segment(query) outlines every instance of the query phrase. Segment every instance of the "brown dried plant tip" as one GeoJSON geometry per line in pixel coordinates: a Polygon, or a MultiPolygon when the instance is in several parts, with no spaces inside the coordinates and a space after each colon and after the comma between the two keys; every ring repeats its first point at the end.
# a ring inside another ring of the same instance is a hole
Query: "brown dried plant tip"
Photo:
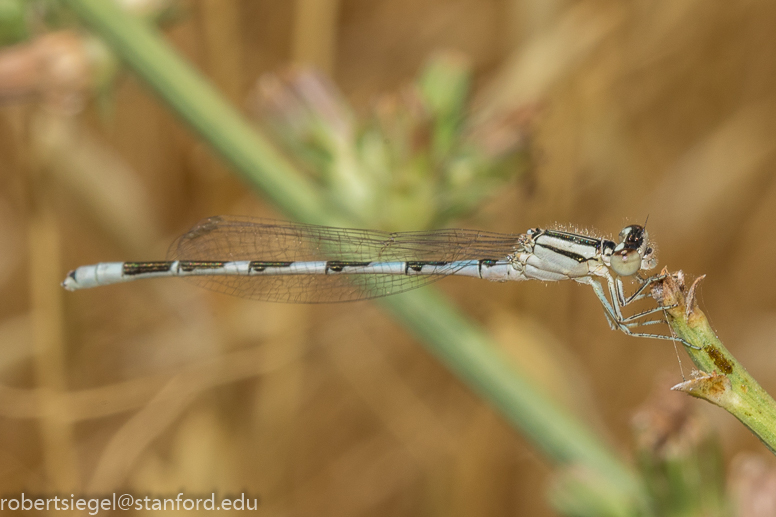
{"type": "Polygon", "coordinates": [[[716,373],[708,374],[696,371],[693,374],[694,378],[690,380],[680,383],[672,387],[671,390],[683,392],[698,398],[704,399],[717,405],[723,405],[723,398],[728,395],[731,387],[731,380],[725,375],[716,373]]]}

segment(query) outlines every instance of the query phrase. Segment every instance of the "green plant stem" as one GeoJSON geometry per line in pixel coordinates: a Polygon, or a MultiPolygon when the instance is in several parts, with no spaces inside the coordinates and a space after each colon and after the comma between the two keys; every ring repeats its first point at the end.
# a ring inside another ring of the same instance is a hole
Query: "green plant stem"
{"type": "Polygon", "coordinates": [[[703,277],[698,278],[685,295],[682,283],[676,280],[681,277],[681,273],[677,275],[668,275],[655,292],[656,297],[661,304],[674,307],[668,310],[669,324],[677,336],[698,348],[685,347],[696,367],[705,374],[677,385],[673,389],[701,398],[721,407],[736,417],[760,439],[776,455],[776,402],[755,380],[724,346],[712,329],[704,313],[699,309],[695,295],[698,283],[703,277]]]}
{"type": "Polygon", "coordinates": [[[639,486],[632,471],[613,456],[588,428],[537,390],[531,380],[516,370],[511,360],[502,354],[490,338],[435,289],[423,289],[380,299],[382,303],[422,340],[423,344],[471,387],[493,405],[553,461],[564,465],[581,464],[603,475],[622,490],[633,493],[639,486]]]}
{"type": "MultiPolygon", "coordinates": [[[[241,173],[243,177],[291,217],[304,221],[340,225],[358,222],[328,205],[317,188],[304,178],[233,109],[218,94],[199,74],[176,54],[156,32],[146,25],[117,9],[113,2],[102,0],[62,0],[88,25],[186,122],[241,173]]],[[[410,330],[422,339],[424,345],[502,413],[514,425],[525,433],[551,460],[564,465],[580,465],[595,471],[618,497],[633,501],[633,507],[642,506],[644,491],[634,472],[617,458],[602,441],[583,424],[539,392],[532,383],[513,369],[485,334],[434,291],[427,290],[387,298],[382,302],[410,330]]]]}
{"type": "Polygon", "coordinates": [[[149,25],[118,8],[113,1],[97,0],[62,0],[68,6],[102,38],[124,62],[156,92],[174,112],[204,138],[252,184],[265,193],[291,216],[300,220],[314,220],[324,214],[333,219],[333,209],[324,202],[319,194],[274,147],[258,135],[248,121],[231,107],[226,100],[163,40],[149,25]]]}

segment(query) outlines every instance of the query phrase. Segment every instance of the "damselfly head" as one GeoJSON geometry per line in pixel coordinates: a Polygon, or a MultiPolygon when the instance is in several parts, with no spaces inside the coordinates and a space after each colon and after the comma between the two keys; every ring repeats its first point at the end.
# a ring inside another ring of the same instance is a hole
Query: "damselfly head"
{"type": "Polygon", "coordinates": [[[655,267],[657,263],[653,246],[650,245],[649,241],[648,234],[645,228],[639,225],[630,225],[623,228],[619,235],[619,242],[614,249],[610,261],[611,266],[615,273],[621,276],[632,276],[642,269],[651,269],[655,267]]]}

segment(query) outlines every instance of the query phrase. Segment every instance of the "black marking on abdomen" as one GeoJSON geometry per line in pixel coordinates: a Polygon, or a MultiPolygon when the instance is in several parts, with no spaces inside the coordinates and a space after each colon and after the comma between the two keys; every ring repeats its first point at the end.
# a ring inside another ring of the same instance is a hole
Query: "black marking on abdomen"
{"type": "Polygon", "coordinates": [[[479,277],[482,278],[482,268],[483,266],[487,267],[491,267],[496,265],[498,261],[494,259],[482,259],[478,261],[478,267],[479,277]]]}
{"type": "Polygon", "coordinates": [[[405,274],[409,274],[409,270],[417,272],[421,272],[423,266],[444,266],[449,264],[449,262],[441,261],[407,261],[405,268],[405,274]]]}
{"type": "Polygon", "coordinates": [[[249,262],[249,270],[254,271],[261,272],[266,270],[266,268],[275,268],[290,267],[293,262],[270,262],[254,261],[249,262]]]}
{"type": "Polygon", "coordinates": [[[370,262],[344,261],[327,261],[325,271],[328,275],[328,271],[338,272],[342,272],[344,268],[349,267],[364,267],[368,266],[372,263],[370,262]]]}
{"type": "Polygon", "coordinates": [[[224,267],[226,263],[225,261],[179,261],[179,270],[186,272],[191,272],[196,270],[217,269],[224,267]]]}
{"type": "Polygon", "coordinates": [[[155,262],[125,262],[123,265],[123,274],[129,276],[150,273],[167,272],[170,270],[172,263],[165,261],[159,261],[155,262]]]}

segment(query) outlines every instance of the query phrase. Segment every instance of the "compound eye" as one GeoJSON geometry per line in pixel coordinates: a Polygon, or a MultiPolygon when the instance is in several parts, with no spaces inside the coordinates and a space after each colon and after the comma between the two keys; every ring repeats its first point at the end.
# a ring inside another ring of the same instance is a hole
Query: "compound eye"
{"type": "Polygon", "coordinates": [[[611,267],[618,276],[630,276],[635,274],[641,269],[641,257],[637,250],[624,248],[622,249],[616,249],[610,259],[611,267]]]}

